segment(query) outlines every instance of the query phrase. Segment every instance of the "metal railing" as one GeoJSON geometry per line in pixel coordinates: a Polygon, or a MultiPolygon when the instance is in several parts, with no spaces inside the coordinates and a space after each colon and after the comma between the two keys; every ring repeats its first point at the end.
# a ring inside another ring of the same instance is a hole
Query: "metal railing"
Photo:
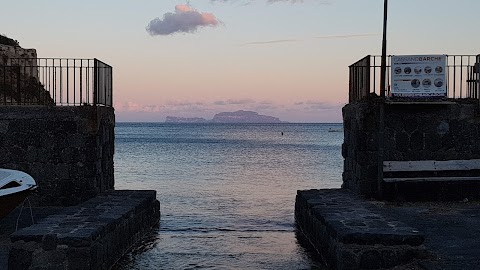
{"type": "MultiPolygon", "coordinates": [[[[480,99],[480,69],[479,65],[480,61],[480,55],[447,55],[447,68],[446,72],[447,82],[447,98],[451,99],[464,98],[469,98],[480,99]]],[[[369,96],[376,95],[380,96],[381,85],[380,84],[381,60],[381,56],[371,56],[369,55],[349,66],[349,102],[352,102],[368,98],[369,96]]],[[[391,61],[392,56],[387,56],[386,84],[383,89],[386,89],[386,98],[391,97],[391,89],[390,85],[391,79],[391,61]]]]}
{"type": "Polygon", "coordinates": [[[46,105],[69,106],[80,106],[84,105],[105,106],[111,107],[113,103],[112,67],[105,63],[97,59],[40,58],[35,59],[21,58],[9,58],[0,63],[0,105],[46,105]]]}

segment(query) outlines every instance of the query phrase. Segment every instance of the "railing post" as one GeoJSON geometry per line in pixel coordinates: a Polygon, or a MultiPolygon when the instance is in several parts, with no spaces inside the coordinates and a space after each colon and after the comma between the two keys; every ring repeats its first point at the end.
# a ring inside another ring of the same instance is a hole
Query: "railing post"
{"type": "Polygon", "coordinates": [[[474,65],[475,77],[474,75],[475,81],[477,94],[477,98],[479,103],[479,111],[480,109],[480,55],[477,55],[476,58],[476,62],[474,65]]]}
{"type": "Polygon", "coordinates": [[[99,61],[95,58],[94,59],[94,73],[93,90],[93,105],[96,106],[97,104],[97,100],[98,82],[98,66],[97,62],[99,61]]]}
{"type": "Polygon", "coordinates": [[[16,71],[17,75],[17,105],[20,105],[21,103],[21,77],[20,79],[21,74],[21,70],[20,66],[18,66],[16,67],[17,73],[16,71]]]}
{"type": "Polygon", "coordinates": [[[3,94],[3,105],[5,105],[7,104],[6,99],[7,94],[6,85],[6,65],[2,65],[4,66],[0,66],[3,73],[3,76],[0,76],[1,79],[2,77],[2,83],[0,85],[0,95],[3,94]]]}
{"type": "Polygon", "coordinates": [[[352,91],[353,93],[352,84],[352,66],[349,66],[349,102],[350,104],[353,100],[352,99],[352,91]]]}
{"type": "Polygon", "coordinates": [[[110,67],[109,69],[110,71],[109,84],[110,88],[109,86],[109,91],[110,97],[109,104],[105,104],[110,106],[113,107],[113,67],[110,67]]]}

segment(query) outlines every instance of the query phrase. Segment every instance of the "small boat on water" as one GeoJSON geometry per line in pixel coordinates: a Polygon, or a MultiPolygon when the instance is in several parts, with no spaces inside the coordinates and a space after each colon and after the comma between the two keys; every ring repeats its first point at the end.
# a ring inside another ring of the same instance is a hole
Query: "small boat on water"
{"type": "Polygon", "coordinates": [[[329,128],[328,132],[343,132],[343,129],[337,129],[329,128]]]}
{"type": "Polygon", "coordinates": [[[20,171],[14,170],[4,169],[0,169],[0,219],[6,216],[19,205],[24,201],[27,196],[37,188],[37,185],[35,181],[31,176],[26,173],[20,171]]]}

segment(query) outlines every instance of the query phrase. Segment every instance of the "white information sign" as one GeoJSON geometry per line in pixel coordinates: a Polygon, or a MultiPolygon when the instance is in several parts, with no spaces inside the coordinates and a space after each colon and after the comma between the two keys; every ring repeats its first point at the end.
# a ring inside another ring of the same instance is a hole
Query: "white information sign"
{"type": "Polygon", "coordinates": [[[391,84],[391,92],[393,97],[446,97],[447,93],[446,76],[446,55],[396,55],[392,57],[391,84]]]}

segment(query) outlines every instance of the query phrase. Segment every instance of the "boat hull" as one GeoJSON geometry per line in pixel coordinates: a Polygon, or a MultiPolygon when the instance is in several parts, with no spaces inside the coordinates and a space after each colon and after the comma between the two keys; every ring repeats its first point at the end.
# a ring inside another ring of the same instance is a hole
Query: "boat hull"
{"type": "Polygon", "coordinates": [[[20,171],[8,169],[0,169],[0,219],[6,216],[25,200],[25,198],[37,188],[36,182],[31,176],[26,173],[20,171]]]}
{"type": "Polygon", "coordinates": [[[24,201],[28,195],[33,191],[31,190],[26,190],[24,191],[15,193],[3,196],[0,196],[0,219],[4,218],[5,217],[24,201]]]}

